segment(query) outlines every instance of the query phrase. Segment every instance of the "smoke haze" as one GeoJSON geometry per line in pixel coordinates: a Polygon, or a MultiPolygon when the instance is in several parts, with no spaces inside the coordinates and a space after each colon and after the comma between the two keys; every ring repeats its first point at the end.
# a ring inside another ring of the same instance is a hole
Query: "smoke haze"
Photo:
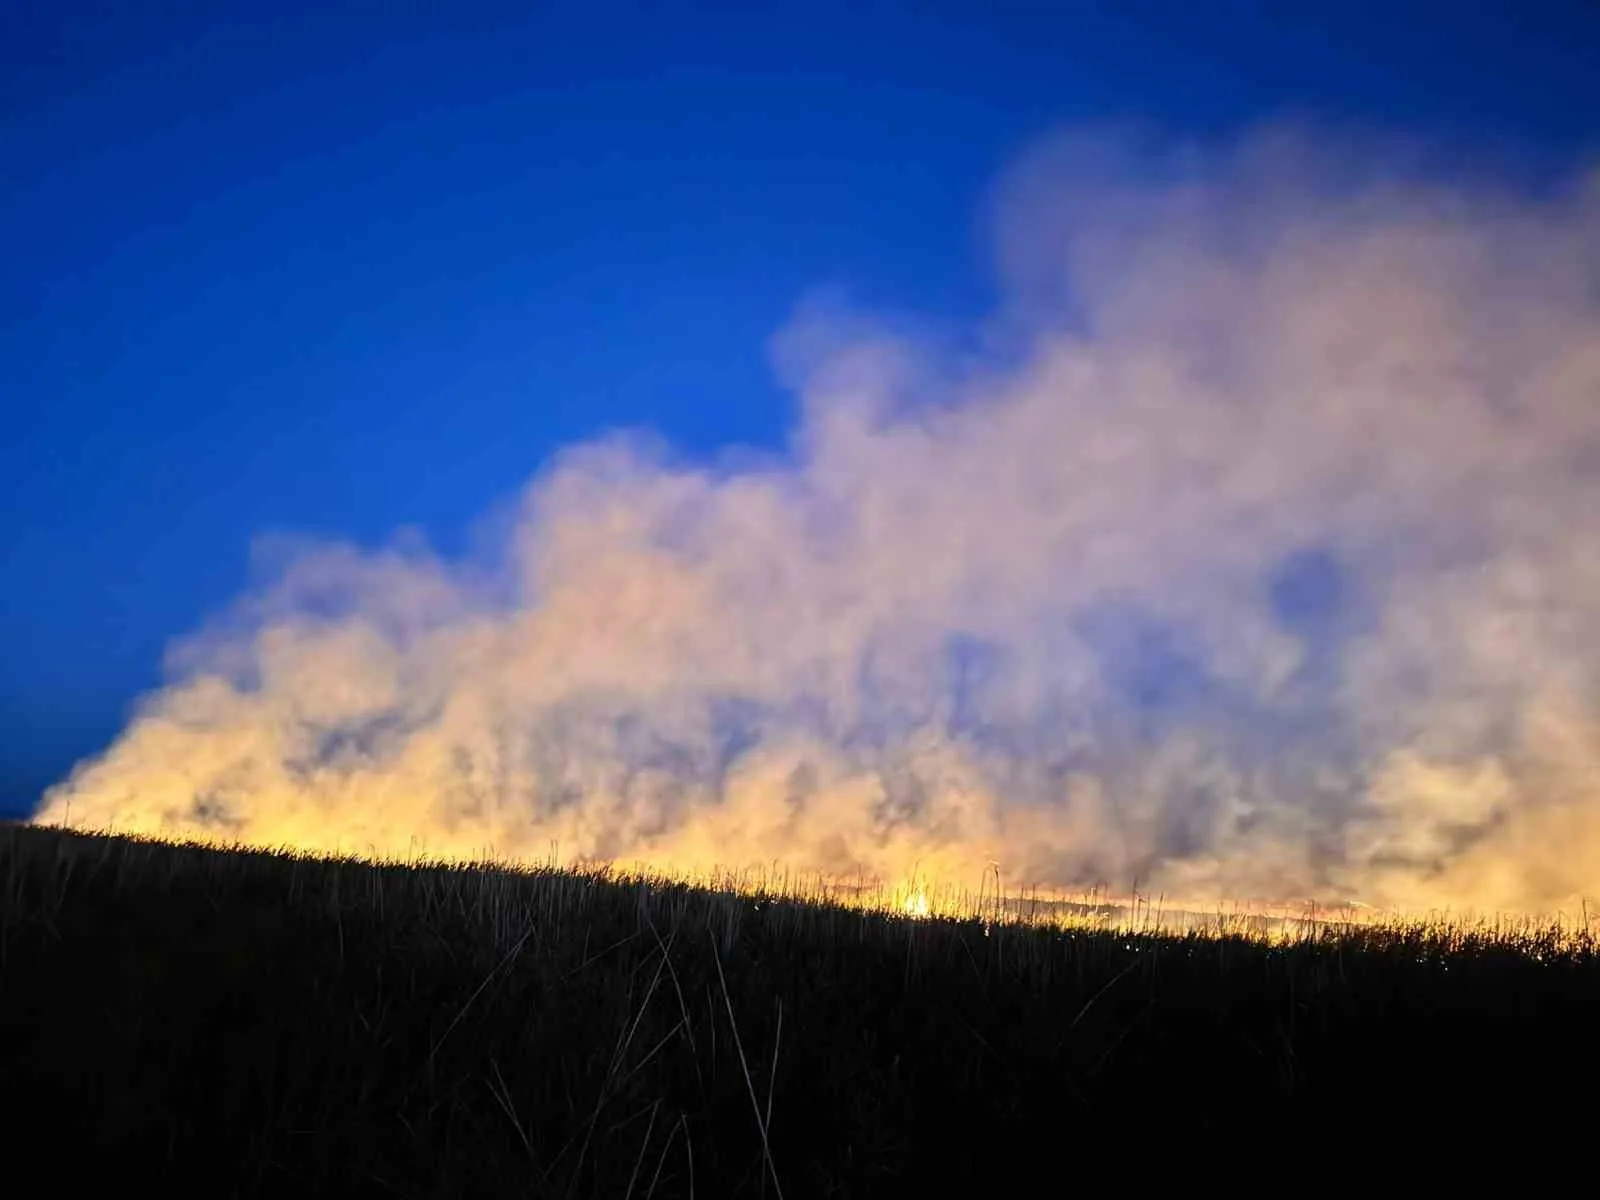
{"type": "Polygon", "coordinates": [[[1600,190],[1580,179],[1538,192],[1431,168],[1422,154],[1274,131],[1208,152],[1079,133],[1037,147],[996,188],[993,225],[1003,303],[984,328],[940,346],[859,315],[811,304],[776,341],[776,358],[803,402],[786,452],[714,465],[681,462],[648,440],[618,436],[565,450],[530,483],[495,555],[465,564],[404,543],[374,553],[336,544],[281,548],[264,585],[172,654],[170,683],[143,701],[122,737],[46,795],[37,820],[312,848],[605,858],[687,869],[778,862],[798,869],[973,880],[995,859],[1011,881],[1145,887],[1187,896],[1547,909],[1600,890],[1600,190]]]}

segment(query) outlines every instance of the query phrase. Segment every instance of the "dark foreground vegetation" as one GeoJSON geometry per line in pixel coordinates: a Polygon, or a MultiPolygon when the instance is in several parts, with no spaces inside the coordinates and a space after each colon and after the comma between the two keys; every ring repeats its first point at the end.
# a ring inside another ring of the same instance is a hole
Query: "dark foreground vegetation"
{"type": "Polygon", "coordinates": [[[1486,936],[1443,927],[1356,931],[1277,947],[1241,938],[1072,932],[889,917],[818,905],[565,873],[403,867],[210,850],[14,827],[0,830],[0,1061],[9,1179],[38,1167],[63,1196],[98,1171],[124,1196],[161,1180],[168,1195],[663,1196],[986,1195],[1024,1170],[1055,1180],[1107,1167],[1112,1145],[1142,1145],[1146,1161],[1109,1163],[1136,1181],[1174,1144],[1210,1145],[1210,1157],[1184,1161],[1204,1179],[1231,1176],[1265,1147],[1293,1144],[1332,1159],[1384,1145],[1458,1158],[1463,1147],[1529,1132],[1547,1146],[1590,1121],[1600,1046],[1600,961],[1591,942],[1537,931],[1486,936]]]}

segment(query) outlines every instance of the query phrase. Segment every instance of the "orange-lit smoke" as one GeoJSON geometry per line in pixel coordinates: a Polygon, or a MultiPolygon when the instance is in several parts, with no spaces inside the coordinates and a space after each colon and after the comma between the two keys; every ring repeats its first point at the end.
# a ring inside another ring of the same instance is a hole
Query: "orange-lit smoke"
{"type": "Polygon", "coordinates": [[[975,880],[996,860],[1011,881],[1140,887],[1186,895],[1544,909],[1600,892],[1600,196],[1578,183],[1532,192],[1426,170],[1391,147],[1333,154],[1308,137],[1273,132],[1220,153],[1134,149],[1112,137],[1063,137],[1033,153],[997,189],[995,231],[1004,302],[986,325],[952,347],[813,304],[775,344],[803,412],[784,454],[711,466],[686,463],[636,439],[614,438],[562,452],[531,484],[497,558],[464,564],[412,547],[303,546],[229,615],[173,652],[171,683],[145,700],[121,738],[44,797],[40,821],[346,850],[637,859],[683,870],[776,861],[796,869],[975,880]]]}

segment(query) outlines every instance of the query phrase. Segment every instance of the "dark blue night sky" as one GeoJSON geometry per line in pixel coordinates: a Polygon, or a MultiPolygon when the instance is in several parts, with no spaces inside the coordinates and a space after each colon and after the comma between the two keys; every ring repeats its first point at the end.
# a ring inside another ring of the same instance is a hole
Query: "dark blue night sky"
{"type": "MultiPolygon", "coordinates": [[[[953,4],[659,5],[172,3],[0,0],[0,544],[6,583],[0,605],[0,806],[14,813],[115,733],[133,698],[158,680],[163,646],[241,590],[256,536],[281,530],[378,542],[408,524],[451,552],[559,446],[619,426],[650,426],[691,456],[733,443],[778,446],[794,414],[769,362],[769,339],[812,288],[841,288],[874,308],[966,319],[992,304],[981,209],[994,176],[1031,138],[1073,120],[1138,119],[1177,133],[1219,136],[1281,114],[1416,131],[1531,176],[1600,148],[1600,7],[1590,4],[953,4]]],[[[1310,559],[1280,583],[1285,620],[1326,623],[1338,568],[1310,559]]]]}

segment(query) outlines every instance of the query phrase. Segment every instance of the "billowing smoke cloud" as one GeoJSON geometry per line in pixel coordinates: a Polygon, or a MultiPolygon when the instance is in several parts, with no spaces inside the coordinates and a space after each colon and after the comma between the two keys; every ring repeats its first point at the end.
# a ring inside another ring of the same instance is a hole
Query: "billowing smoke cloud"
{"type": "Polygon", "coordinates": [[[992,858],[1012,880],[1147,887],[1184,895],[1545,908],[1600,892],[1600,195],[1580,182],[1539,192],[1444,174],[1390,149],[1332,153],[1314,138],[1273,134],[1207,154],[1085,136],[1047,144],[1005,179],[995,206],[1003,311],[959,347],[924,345],[860,318],[809,310],[777,342],[804,409],[785,454],[708,468],[626,437],[569,449],[533,481],[493,563],[455,564],[415,548],[302,547],[226,620],[174,653],[172,683],[147,699],[121,739],[46,796],[40,819],[313,847],[637,859],[688,869],[776,861],[799,869],[975,880],[992,858]]]}

